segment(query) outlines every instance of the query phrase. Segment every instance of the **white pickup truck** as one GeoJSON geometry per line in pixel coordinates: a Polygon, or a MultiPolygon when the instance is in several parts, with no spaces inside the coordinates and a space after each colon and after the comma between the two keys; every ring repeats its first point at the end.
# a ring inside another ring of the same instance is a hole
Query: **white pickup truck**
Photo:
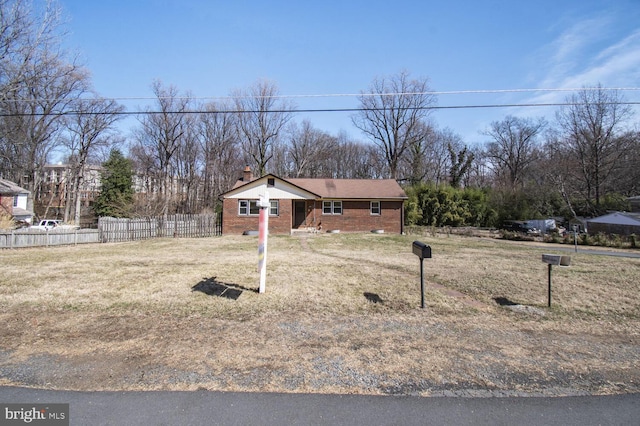
{"type": "Polygon", "coordinates": [[[29,228],[32,229],[36,229],[48,231],[57,227],[61,225],[61,221],[57,220],[41,220],[38,225],[34,225],[29,228]]]}

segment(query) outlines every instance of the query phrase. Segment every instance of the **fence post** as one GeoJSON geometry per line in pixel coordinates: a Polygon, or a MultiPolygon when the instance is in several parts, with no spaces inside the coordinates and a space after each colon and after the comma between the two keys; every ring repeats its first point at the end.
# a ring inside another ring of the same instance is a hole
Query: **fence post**
{"type": "Polygon", "coordinates": [[[177,214],[175,215],[174,216],[174,228],[173,237],[176,238],[178,233],[178,214],[177,214]]]}

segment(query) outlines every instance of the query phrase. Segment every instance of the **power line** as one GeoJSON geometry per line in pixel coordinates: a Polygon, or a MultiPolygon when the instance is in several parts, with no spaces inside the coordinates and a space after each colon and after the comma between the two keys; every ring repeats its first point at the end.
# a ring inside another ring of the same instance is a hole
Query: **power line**
{"type": "MultiPolygon", "coordinates": [[[[572,92],[584,90],[589,91],[603,90],[604,91],[640,91],[640,87],[601,88],[595,87],[588,87],[586,88],[549,88],[527,89],[498,89],[476,90],[433,91],[415,92],[364,93],[340,93],[318,94],[282,95],[268,95],[264,96],[256,95],[227,96],[209,97],[176,97],[173,99],[184,100],[232,100],[252,98],[271,99],[292,99],[315,98],[338,98],[361,97],[371,97],[380,96],[389,97],[398,96],[445,95],[486,94],[515,93],[554,92],[572,92]]],[[[103,98],[123,101],[140,100],[149,100],[166,99],[169,97],[123,97],[121,98],[103,98]]]]}
{"type": "MultiPolygon", "coordinates": [[[[369,108],[355,107],[357,108],[295,109],[251,110],[206,110],[198,109],[194,110],[172,111],[141,110],[133,111],[101,112],[91,112],[75,111],[53,112],[47,114],[41,113],[0,113],[0,117],[37,117],[46,115],[59,116],[105,115],[120,115],[124,116],[147,115],[158,115],[165,114],[169,115],[184,114],[246,114],[269,113],[320,113],[363,112],[370,111],[374,112],[385,111],[387,108],[369,108]]],[[[411,110],[435,110],[458,109],[481,109],[504,108],[547,107],[556,107],[581,105],[583,103],[577,102],[560,102],[556,103],[520,103],[461,105],[435,106],[408,107],[402,109],[411,110]]],[[[640,101],[608,102],[600,103],[603,105],[640,105],[640,101]]]]}
{"type": "MultiPolygon", "coordinates": [[[[316,94],[284,95],[257,95],[217,96],[194,97],[188,96],[132,97],[99,97],[94,99],[108,101],[145,101],[166,99],[204,101],[205,100],[227,100],[250,99],[254,98],[261,99],[292,99],[315,98],[338,98],[361,97],[374,97],[378,96],[389,97],[397,96],[448,95],[489,94],[520,93],[534,93],[539,92],[548,93],[559,92],[594,91],[618,91],[622,92],[635,91],[640,91],[640,87],[584,87],[582,88],[541,88],[507,89],[456,90],[448,91],[401,92],[375,93],[338,93],[316,94]]],[[[46,99],[35,98],[33,99],[6,99],[2,102],[22,103],[37,102],[58,102],[63,99],[46,99]]],[[[93,99],[79,99],[80,101],[93,99]]]]}

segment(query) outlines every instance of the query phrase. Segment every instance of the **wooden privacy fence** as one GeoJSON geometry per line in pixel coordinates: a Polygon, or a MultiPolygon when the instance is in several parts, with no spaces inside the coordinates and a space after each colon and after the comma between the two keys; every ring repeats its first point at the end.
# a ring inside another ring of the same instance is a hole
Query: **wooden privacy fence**
{"type": "Polygon", "coordinates": [[[35,247],[63,245],[70,245],[90,243],[97,243],[100,241],[99,236],[99,231],[95,229],[57,229],[48,231],[25,228],[6,232],[0,231],[0,248],[14,248],[35,247]]]}
{"type": "Polygon", "coordinates": [[[218,215],[193,215],[179,214],[175,215],[130,219],[123,219],[104,217],[99,219],[98,229],[77,229],[60,227],[49,231],[27,228],[10,231],[0,231],[0,249],[6,248],[43,247],[61,245],[70,245],[92,243],[120,242],[163,237],[208,237],[221,235],[221,222],[218,215]]]}
{"type": "Polygon", "coordinates": [[[185,237],[189,238],[217,236],[221,235],[221,224],[216,215],[199,215],[178,214],[172,215],[142,218],[126,219],[103,217],[99,219],[98,227],[101,242],[119,242],[164,237],[185,237]]]}

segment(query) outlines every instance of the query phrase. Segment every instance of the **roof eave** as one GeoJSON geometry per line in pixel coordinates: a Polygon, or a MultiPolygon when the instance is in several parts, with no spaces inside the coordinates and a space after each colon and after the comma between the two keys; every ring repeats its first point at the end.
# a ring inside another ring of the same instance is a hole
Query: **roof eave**
{"type": "Polygon", "coordinates": [[[229,194],[234,193],[240,190],[248,185],[257,183],[258,182],[269,178],[273,178],[277,179],[316,197],[316,198],[320,198],[321,196],[307,189],[293,183],[286,179],[281,178],[276,175],[270,173],[261,177],[242,184],[238,186],[235,186],[230,190],[222,194],[220,194],[219,199],[222,199],[229,195],[229,194]]]}

